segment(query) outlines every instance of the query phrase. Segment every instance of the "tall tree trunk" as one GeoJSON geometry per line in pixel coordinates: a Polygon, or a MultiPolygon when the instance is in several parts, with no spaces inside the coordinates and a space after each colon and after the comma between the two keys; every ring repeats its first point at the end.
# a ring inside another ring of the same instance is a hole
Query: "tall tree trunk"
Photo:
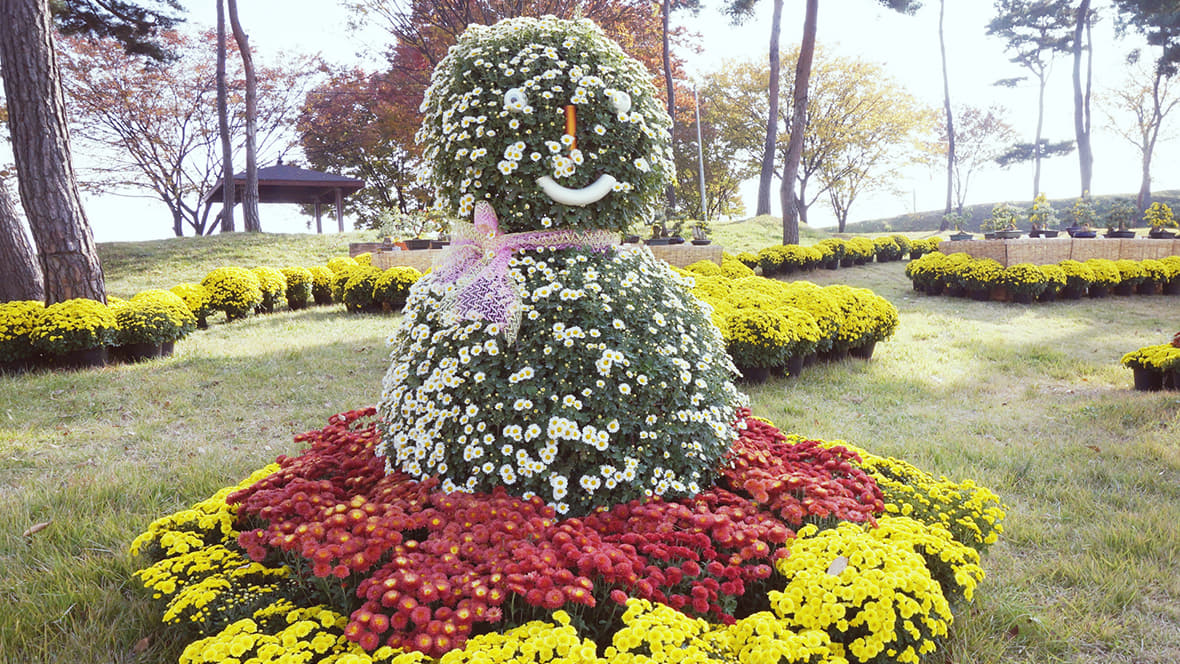
{"type": "Polygon", "coordinates": [[[21,198],[37,250],[48,304],[75,298],[87,298],[105,302],[105,283],[90,227],[83,209],[72,165],[64,101],[54,49],[52,21],[47,0],[3,0],[0,4],[0,59],[9,114],[9,124],[21,198]]]}
{"type": "MultiPolygon", "coordinates": [[[[1040,192],[1039,186],[1041,171],[1043,122],[1045,89],[1046,85],[1046,73],[1042,69],[1038,76],[1039,82],[1038,101],[1037,120],[1035,133],[1034,150],[1034,185],[1032,197],[1035,199],[1040,192]]],[[[1082,195],[1087,195],[1084,191],[1082,195]]]]}
{"type": "Polygon", "coordinates": [[[949,80],[944,31],[945,0],[940,0],[938,31],[943,80],[944,96],[944,108],[948,140],[946,196],[944,212],[944,217],[940,224],[940,231],[948,230],[949,224],[945,216],[952,212],[955,156],[955,136],[949,86],[949,80]]]}
{"type": "Polygon", "coordinates": [[[240,24],[236,0],[228,0],[228,9],[233,33],[239,49],[245,74],[246,92],[246,179],[243,200],[244,229],[249,232],[262,232],[259,214],[258,172],[257,161],[256,131],[258,110],[257,105],[257,87],[255,70],[247,36],[240,24]]]}
{"type": "Polygon", "coordinates": [[[1141,164],[1141,184],[1137,198],[1137,207],[1141,214],[1149,207],[1151,196],[1151,165],[1154,148],[1156,143],[1163,114],[1160,103],[1160,87],[1163,77],[1161,69],[1157,66],[1154,73],[1152,91],[1152,120],[1149,131],[1145,132],[1141,164]]]}
{"type": "MultiPolygon", "coordinates": [[[[667,98],[667,110],[672,122],[670,130],[672,137],[676,136],[676,116],[675,91],[671,64],[670,41],[670,28],[671,0],[662,0],[662,53],[664,74],[667,98]]],[[[665,191],[668,208],[671,210],[675,209],[677,204],[675,188],[675,181],[669,183],[665,191]]]]}
{"type": "Polygon", "coordinates": [[[761,166],[756,211],[757,215],[770,215],[770,193],[773,180],[777,138],[778,109],[780,98],[780,73],[781,65],[779,41],[783,0],[774,0],[771,33],[769,45],[769,79],[768,90],[769,108],[764,149],[761,166]]]}
{"type": "Polygon", "coordinates": [[[6,184],[0,179],[0,303],[15,300],[44,300],[44,289],[40,269],[35,255],[26,235],[15,205],[10,196],[6,184]]]}
{"type": "Polygon", "coordinates": [[[1090,51],[1087,69],[1087,78],[1084,93],[1081,78],[1083,40],[1084,32],[1088,38],[1090,19],[1090,0],[1082,0],[1076,12],[1073,40],[1073,68],[1072,75],[1074,102],[1074,121],[1079,160],[1082,195],[1091,190],[1093,162],[1090,129],[1090,111],[1089,107],[1092,70],[1092,43],[1087,38],[1085,48],[1090,51]]]}
{"type": "Polygon", "coordinates": [[[783,245],[799,244],[799,233],[794,184],[800,163],[803,148],[809,80],[814,52],[817,24],[818,0],[806,0],[804,28],[796,70],[793,91],[793,110],[787,156],[783,171],[780,193],[782,209],[783,245]]]}
{"type": "Polygon", "coordinates": [[[217,95],[217,106],[222,154],[223,203],[220,218],[221,233],[236,231],[234,218],[235,194],[234,175],[228,113],[228,94],[226,78],[226,51],[227,45],[225,19],[224,0],[217,0],[217,19],[218,47],[216,73],[217,95]]]}

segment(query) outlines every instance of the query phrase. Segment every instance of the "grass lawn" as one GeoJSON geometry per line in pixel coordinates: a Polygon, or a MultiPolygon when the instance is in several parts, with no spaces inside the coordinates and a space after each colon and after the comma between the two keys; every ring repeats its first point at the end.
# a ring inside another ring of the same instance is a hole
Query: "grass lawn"
{"type": "MultiPolygon", "coordinates": [[[[773,381],[750,391],[755,410],[787,431],[850,442],[954,478],[971,478],[997,492],[1008,507],[1006,532],[983,560],[988,576],[972,605],[961,612],[938,662],[1177,662],[1180,652],[1180,392],[1141,393],[1130,390],[1131,374],[1117,364],[1122,352],[1168,339],[1180,326],[1180,298],[1134,297],[1031,306],[928,297],[912,293],[900,262],[809,274],[814,281],[867,286],[898,306],[902,323],[895,338],[878,346],[873,361],[812,366],[799,378],[773,381]]],[[[258,317],[201,331],[180,342],[173,358],[82,372],[0,376],[0,616],[0,662],[175,662],[181,645],[159,623],[155,607],[130,575],[136,566],[126,546],[154,518],[188,506],[285,453],[295,453],[292,434],[323,426],[333,413],[376,402],[386,364],[384,341],[398,320],[390,316],[351,316],[336,306],[258,317]],[[44,530],[25,536],[29,527],[48,522],[44,530]]],[[[141,289],[195,280],[216,265],[309,265],[346,252],[348,237],[311,238],[318,246],[264,235],[252,249],[221,238],[100,246],[112,292],[126,297],[141,289]]]]}

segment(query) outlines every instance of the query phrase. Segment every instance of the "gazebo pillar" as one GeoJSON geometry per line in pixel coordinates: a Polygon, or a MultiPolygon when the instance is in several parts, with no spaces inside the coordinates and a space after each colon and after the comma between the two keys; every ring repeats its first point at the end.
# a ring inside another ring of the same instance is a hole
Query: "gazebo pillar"
{"type": "Polygon", "coordinates": [[[317,234],[322,234],[321,207],[321,203],[317,200],[314,204],[314,210],[317,234]]]}
{"type": "Polygon", "coordinates": [[[343,234],[344,231],[344,226],[342,204],[342,189],[338,187],[334,189],[335,199],[336,217],[338,225],[338,231],[343,234]]]}

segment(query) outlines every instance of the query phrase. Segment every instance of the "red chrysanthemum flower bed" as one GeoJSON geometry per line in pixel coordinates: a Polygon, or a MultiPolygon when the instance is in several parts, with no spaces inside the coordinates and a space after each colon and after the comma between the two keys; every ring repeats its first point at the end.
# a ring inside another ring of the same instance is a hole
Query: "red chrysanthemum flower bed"
{"type": "Polygon", "coordinates": [[[369,651],[385,644],[438,656],[463,644],[472,634],[522,623],[564,607],[590,631],[613,629],[628,597],[646,598],[719,623],[766,608],[766,590],[778,582],[770,563],[787,553],[783,545],[802,522],[823,519],[866,521],[883,510],[881,494],[872,479],[852,463],[860,460],[844,447],[825,448],[812,441],[790,444],[778,429],[739,412],[745,427],[729,453],[719,484],[690,499],[633,501],[580,518],[561,520],[539,498],[523,499],[498,489],[491,494],[443,493],[435,480],[418,482],[401,473],[387,473],[373,449],[378,440],[372,408],[335,415],[327,428],[296,437],[311,447],[298,457],[279,457],[280,471],[228,498],[239,506],[242,533],[238,542],[254,560],[288,565],[301,589],[352,613],[346,634],[369,651]]]}

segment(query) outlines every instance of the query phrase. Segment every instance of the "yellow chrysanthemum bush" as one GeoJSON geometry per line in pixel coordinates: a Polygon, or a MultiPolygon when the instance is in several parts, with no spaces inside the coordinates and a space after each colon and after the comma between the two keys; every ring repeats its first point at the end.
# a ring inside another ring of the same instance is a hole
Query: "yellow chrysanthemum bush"
{"type": "Polygon", "coordinates": [[[206,275],[201,284],[209,294],[211,308],[225,313],[227,321],[237,320],[253,314],[257,307],[262,303],[263,295],[259,280],[255,273],[247,269],[238,267],[224,267],[215,269],[206,275]]]}
{"type": "Polygon", "coordinates": [[[844,259],[847,253],[847,244],[845,240],[838,238],[829,238],[821,241],[816,244],[816,248],[825,247],[830,249],[830,255],[834,260],[839,261],[844,259]]]}
{"type": "Polygon", "coordinates": [[[758,267],[760,263],[760,258],[757,253],[745,251],[747,252],[740,252],[736,255],[736,259],[743,264],[752,269],[758,267]]]}
{"type": "Polygon", "coordinates": [[[35,348],[44,353],[54,355],[80,350],[93,349],[113,345],[116,340],[118,325],[114,314],[106,304],[93,300],[76,298],[48,306],[44,309],[30,335],[30,340],[35,348]]]}
{"type": "Polygon", "coordinates": [[[359,265],[362,266],[372,266],[372,254],[369,252],[363,252],[351,258],[359,265]]]}
{"type": "Polygon", "coordinates": [[[1085,265],[1090,268],[1094,276],[1091,282],[1091,286],[1109,289],[1116,287],[1121,281],[1121,273],[1115,261],[1107,259],[1094,258],[1084,261],[1085,265]]]}
{"type": "Polygon", "coordinates": [[[173,286],[169,291],[181,298],[195,318],[197,327],[201,329],[207,328],[207,317],[217,310],[212,306],[209,292],[200,284],[184,282],[173,286]]]}
{"type": "Polygon", "coordinates": [[[846,257],[851,259],[855,264],[862,265],[870,261],[874,258],[876,247],[873,240],[865,237],[854,237],[847,240],[846,249],[846,257]]]}
{"type": "Polygon", "coordinates": [[[356,313],[380,310],[380,303],[374,299],[374,290],[383,272],[380,268],[369,266],[360,266],[356,268],[340,274],[348,274],[348,278],[344,283],[342,290],[342,300],[348,313],[356,313]]]}
{"type": "Polygon", "coordinates": [[[1028,263],[1018,263],[1003,269],[1000,275],[999,283],[1007,288],[1012,293],[1035,298],[1041,294],[1046,288],[1046,279],[1045,274],[1038,266],[1028,263]]]}
{"type": "Polygon", "coordinates": [[[1172,270],[1167,264],[1160,260],[1152,259],[1145,259],[1139,263],[1145,275],[1144,283],[1157,284],[1164,284],[1171,280],[1172,270]]]}
{"type": "Polygon", "coordinates": [[[262,295],[262,299],[257,309],[261,313],[272,313],[280,302],[284,300],[287,283],[284,275],[280,270],[267,267],[259,267],[251,269],[258,279],[262,295]]]}
{"type": "Polygon", "coordinates": [[[739,279],[751,276],[755,276],[754,270],[738,259],[727,254],[723,258],[721,265],[722,275],[731,279],[739,279]]]}
{"type": "Polygon", "coordinates": [[[758,367],[772,368],[785,365],[789,356],[793,338],[789,328],[790,324],[787,316],[775,309],[753,308],[731,309],[725,319],[723,334],[727,351],[739,368],[758,367]]]}
{"type": "Polygon", "coordinates": [[[1068,279],[1064,269],[1059,265],[1055,264],[1039,265],[1041,271],[1045,278],[1045,287],[1041,294],[1041,298],[1047,300],[1056,298],[1066,286],[1068,279]]]}
{"type": "Polygon", "coordinates": [[[1169,344],[1157,344],[1143,347],[1125,354],[1121,359],[1121,364],[1128,368],[1150,369],[1155,371],[1164,372],[1180,370],[1180,348],[1169,344]]]}
{"type": "Polygon", "coordinates": [[[327,305],[333,303],[333,295],[332,286],[335,273],[328,266],[314,266],[308,269],[312,276],[312,294],[315,304],[320,305],[327,305]]]}
{"type": "Polygon", "coordinates": [[[1125,286],[1129,288],[1137,287],[1141,283],[1147,278],[1147,272],[1139,261],[1127,259],[1120,259],[1113,262],[1118,271],[1119,277],[1118,285],[1125,286]]]}
{"type": "Polygon", "coordinates": [[[889,457],[881,457],[842,441],[832,441],[823,443],[829,446],[840,446],[855,452],[860,458],[859,466],[871,475],[884,496],[885,512],[892,515],[909,517],[928,525],[945,527],[956,541],[969,546],[982,553],[1003,533],[1004,507],[994,493],[970,480],[956,481],[943,477],[938,478],[904,461],[889,457]]]}
{"type": "Polygon", "coordinates": [[[1081,293],[1084,293],[1095,280],[1095,275],[1091,267],[1077,260],[1067,259],[1058,264],[1065,274],[1066,280],[1065,289],[1081,293]]]}
{"type": "Polygon", "coordinates": [[[873,239],[875,256],[878,262],[889,262],[899,260],[905,254],[908,249],[908,240],[905,249],[895,236],[883,236],[873,239]]]}
{"type": "Polygon", "coordinates": [[[25,361],[35,356],[37,352],[32,342],[32,333],[45,308],[41,301],[12,301],[0,304],[0,363],[15,363],[25,361]]]}
{"type": "Polygon", "coordinates": [[[684,270],[692,276],[722,276],[723,272],[721,266],[710,260],[701,260],[689,265],[684,270]]]}
{"type": "Polygon", "coordinates": [[[290,309],[295,310],[303,309],[312,298],[313,280],[313,275],[309,268],[294,266],[280,269],[285,281],[285,298],[290,309]]]}
{"type": "Polygon", "coordinates": [[[410,287],[420,279],[422,275],[419,271],[411,267],[396,266],[384,270],[376,280],[373,289],[373,299],[377,305],[387,305],[393,309],[401,309],[404,305],[409,294],[410,287]]]}
{"type": "Polygon", "coordinates": [[[330,282],[330,288],[331,296],[333,301],[343,303],[346,285],[355,272],[364,269],[369,269],[358,265],[343,265],[340,269],[333,272],[330,282]]]}
{"type": "MultiPolygon", "coordinates": [[[[776,570],[787,580],[783,590],[769,592],[771,610],[782,619],[802,629],[826,631],[838,654],[851,662],[880,662],[919,663],[924,656],[934,652],[953,620],[952,610],[941,586],[927,566],[925,552],[929,544],[912,536],[918,529],[890,524],[891,520],[907,517],[882,517],[880,528],[845,522],[821,532],[813,525],[803,526],[789,546],[789,555],[775,563],[776,570]]],[[[948,532],[931,530],[931,535],[954,547],[948,532]]],[[[964,572],[964,581],[975,578],[964,572]]]]}
{"type": "Polygon", "coordinates": [[[196,327],[196,317],[182,298],[172,292],[158,289],[150,289],[137,294],[124,305],[117,308],[115,314],[119,329],[117,340],[119,345],[140,344],[160,345],[177,341],[190,334],[196,327]]]}
{"type": "Polygon", "coordinates": [[[359,266],[359,264],[353,257],[334,257],[329,259],[326,266],[331,272],[338,273],[347,269],[359,266]]]}

